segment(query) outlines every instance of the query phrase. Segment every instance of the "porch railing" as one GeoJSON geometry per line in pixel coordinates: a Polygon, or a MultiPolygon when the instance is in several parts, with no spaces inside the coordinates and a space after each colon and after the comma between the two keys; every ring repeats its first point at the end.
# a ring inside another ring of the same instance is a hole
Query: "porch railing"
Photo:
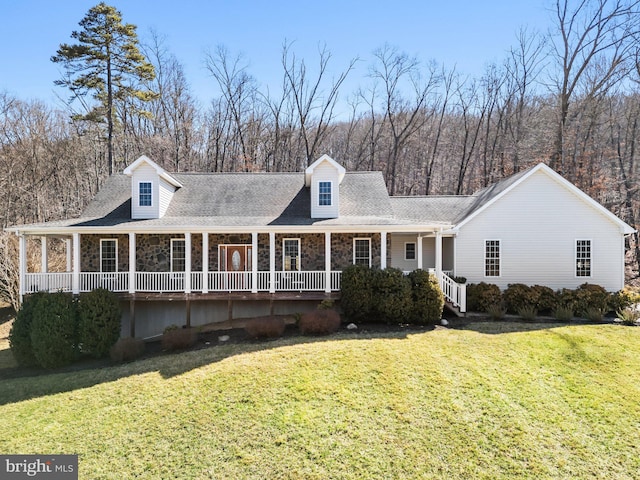
{"type": "Polygon", "coordinates": [[[68,292],[72,291],[73,274],[68,272],[63,273],[26,273],[24,277],[24,293],[34,293],[40,291],[55,292],[59,291],[68,292]]]}
{"type": "MultiPolygon", "coordinates": [[[[79,288],[82,293],[99,288],[105,288],[115,292],[126,292],[132,290],[136,292],[182,292],[186,290],[185,272],[136,272],[134,289],[130,289],[129,280],[129,272],[80,272],[79,277],[79,288]]],[[[257,291],[326,291],[326,280],[327,276],[325,271],[275,271],[272,290],[270,271],[258,271],[257,276],[257,291]]],[[[245,272],[207,272],[207,286],[202,272],[191,272],[190,292],[208,291],[216,292],[253,291],[253,276],[251,271],[245,272]]],[[[24,293],[31,293],[39,291],[58,291],[71,292],[73,288],[73,273],[26,273],[24,279],[24,293]]],[[[466,286],[457,283],[449,276],[450,272],[444,271],[440,279],[440,285],[447,300],[459,307],[462,312],[466,311],[466,286]]],[[[330,271],[330,291],[339,291],[341,287],[341,271],[330,271]]]]}

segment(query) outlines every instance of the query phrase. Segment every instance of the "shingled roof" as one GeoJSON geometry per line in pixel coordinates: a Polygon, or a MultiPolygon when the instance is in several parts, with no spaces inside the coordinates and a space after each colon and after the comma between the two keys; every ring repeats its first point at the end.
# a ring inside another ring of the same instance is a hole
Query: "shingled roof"
{"type": "Polygon", "coordinates": [[[165,215],[159,219],[131,220],[131,178],[121,174],[110,176],[79,218],[29,225],[33,228],[100,227],[169,228],[173,229],[233,227],[302,226],[324,225],[329,226],[440,226],[447,228],[460,223],[496,198],[526,175],[532,169],[526,169],[468,196],[427,196],[389,197],[382,172],[347,172],[340,186],[340,214],[338,218],[324,219],[311,219],[310,214],[311,206],[310,189],[305,186],[305,173],[176,173],[171,176],[183,186],[177,189],[165,215]]]}

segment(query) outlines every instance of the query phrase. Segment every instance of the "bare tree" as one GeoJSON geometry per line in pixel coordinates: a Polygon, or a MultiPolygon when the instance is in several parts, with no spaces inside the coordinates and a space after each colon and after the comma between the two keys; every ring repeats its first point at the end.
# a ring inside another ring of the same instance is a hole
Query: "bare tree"
{"type": "Polygon", "coordinates": [[[307,167],[315,160],[318,148],[327,136],[334,117],[334,109],[338,99],[339,89],[359,59],[352,59],[346,69],[342,71],[331,81],[327,92],[323,91],[324,82],[327,75],[331,54],[324,45],[319,49],[318,70],[314,78],[309,77],[304,59],[298,59],[291,49],[291,44],[284,43],[282,54],[282,64],[287,86],[286,93],[290,95],[297,114],[297,123],[304,146],[307,167]]]}
{"type": "Polygon", "coordinates": [[[593,97],[605,93],[614,85],[626,76],[633,67],[634,55],[637,49],[637,40],[640,33],[640,1],[608,0],[579,0],[574,8],[570,0],[556,0],[554,12],[557,32],[551,36],[552,50],[559,67],[559,76],[555,83],[555,92],[557,96],[557,121],[555,139],[550,159],[550,165],[562,173],[565,168],[565,135],[569,119],[571,103],[575,95],[593,97]]]}

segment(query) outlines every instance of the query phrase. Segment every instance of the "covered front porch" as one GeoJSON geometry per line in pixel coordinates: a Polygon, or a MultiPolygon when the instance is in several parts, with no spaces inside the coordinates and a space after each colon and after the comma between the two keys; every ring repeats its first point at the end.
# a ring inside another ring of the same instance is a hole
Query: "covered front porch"
{"type": "Polygon", "coordinates": [[[417,268],[427,269],[437,276],[448,302],[465,311],[464,285],[458,284],[451,279],[453,274],[451,238],[444,238],[440,232],[427,232],[419,234],[400,234],[383,231],[339,232],[254,231],[230,233],[206,232],[167,232],[149,233],[75,232],[70,235],[20,235],[20,295],[41,291],[62,291],[77,294],[102,287],[121,294],[220,293],[243,292],[252,294],[286,292],[318,292],[331,293],[340,291],[342,270],[349,265],[360,264],[382,269],[393,266],[408,272],[417,268]],[[66,258],[66,271],[49,271],[49,240],[63,241],[66,258]],[[27,269],[27,237],[30,249],[40,243],[40,272],[27,269]]]}

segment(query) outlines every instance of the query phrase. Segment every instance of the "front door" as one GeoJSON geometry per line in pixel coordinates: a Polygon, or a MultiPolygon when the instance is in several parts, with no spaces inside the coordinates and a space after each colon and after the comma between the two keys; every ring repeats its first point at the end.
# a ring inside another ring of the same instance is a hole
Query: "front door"
{"type": "Polygon", "coordinates": [[[220,253],[219,272],[227,272],[224,279],[224,288],[229,291],[238,290],[245,290],[250,287],[250,277],[246,272],[251,270],[251,245],[220,245],[220,253]]]}

